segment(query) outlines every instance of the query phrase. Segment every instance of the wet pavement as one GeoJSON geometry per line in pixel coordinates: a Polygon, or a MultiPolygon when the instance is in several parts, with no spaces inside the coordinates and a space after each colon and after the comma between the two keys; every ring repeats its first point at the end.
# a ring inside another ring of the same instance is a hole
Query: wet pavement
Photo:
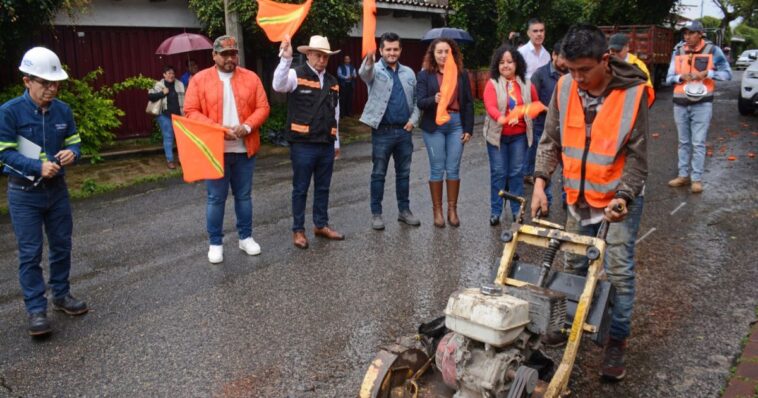
{"type": "MultiPolygon", "coordinates": [[[[347,235],[345,242],[330,242],[313,238],[308,217],[309,250],[293,249],[290,240],[290,166],[288,157],[267,157],[257,161],[254,185],[254,235],[264,252],[250,258],[237,249],[231,200],[227,203],[225,261],[218,267],[207,262],[203,184],[183,184],[179,179],[146,184],[74,203],[73,294],[87,300],[93,310],[79,319],[50,312],[56,333],[45,341],[30,340],[26,334],[26,319],[17,279],[16,247],[8,216],[0,218],[0,367],[0,396],[123,396],[354,397],[377,346],[414,331],[418,324],[440,314],[450,293],[461,286],[476,286],[491,279],[491,268],[502,247],[496,240],[500,229],[488,225],[488,162],[483,139],[478,132],[465,150],[462,166],[461,228],[433,228],[427,183],[428,165],[420,134],[416,135],[411,182],[411,207],[423,222],[417,229],[395,222],[394,173],[389,173],[384,203],[386,231],[371,231],[369,205],[370,143],[358,143],[344,147],[332,181],[330,214],[332,225],[347,235]]],[[[739,117],[736,101],[740,75],[734,81],[720,85],[709,140],[714,154],[706,160],[705,192],[697,196],[665,185],[676,173],[676,136],[669,91],[660,93],[651,115],[650,174],[637,254],[638,288],[626,381],[616,384],[601,383],[596,375],[601,350],[588,341],[584,342],[569,386],[577,397],[713,397],[723,389],[758,305],[758,269],[752,252],[758,215],[755,160],[747,154],[758,151],[758,117],[739,117]]]]}

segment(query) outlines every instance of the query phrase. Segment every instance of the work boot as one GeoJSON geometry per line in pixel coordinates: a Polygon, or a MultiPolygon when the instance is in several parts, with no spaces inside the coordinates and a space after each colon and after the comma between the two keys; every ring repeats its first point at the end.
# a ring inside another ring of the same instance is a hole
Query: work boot
{"type": "Polygon", "coordinates": [[[679,176],[669,181],[668,184],[671,187],[680,187],[684,186],[689,185],[691,181],[689,177],[683,177],[679,176]]]}
{"type": "Polygon", "coordinates": [[[374,214],[372,217],[372,229],[377,230],[383,230],[385,229],[385,225],[381,214],[374,214]]]}
{"type": "Polygon", "coordinates": [[[443,214],[442,207],[443,185],[443,181],[429,181],[430,193],[431,193],[433,208],[434,219],[434,223],[435,227],[441,228],[445,228],[445,220],[443,214]]]}
{"type": "Polygon", "coordinates": [[[29,315],[28,322],[28,332],[30,336],[36,337],[48,335],[53,331],[48,320],[45,312],[40,312],[38,313],[34,313],[29,315]]]}
{"type": "Polygon", "coordinates": [[[409,209],[400,212],[398,216],[398,221],[402,222],[408,225],[415,226],[419,226],[420,224],[420,220],[416,217],[413,214],[409,209]]]}
{"type": "Polygon", "coordinates": [[[602,368],[600,375],[605,379],[611,381],[621,381],[625,376],[624,353],[626,345],[626,340],[617,340],[611,337],[605,347],[603,358],[602,368]]]}
{"type": "Polygon", "coordinates": [[[458,227],[460,223],[457,213],[457,207],[458,197],[460,185],[460,180],[446,180],[447,186],[448,212],[448,223],[454,227],[458,227]]]}
{"type": "Polygon", "coordinates": [[[89,310],[85,302],[77,299],[70,294],[68,294],[63,297],[58,299],[53,299],[53,309],[55,310],[62,311],[69,315],[81,315],[85,313],[89,310]]]}
{"type": "Polygon", "coordinates": [[[172,170],[175,169],[176,169],[176,163],[172,161],[168,161],[170,162],[167,162],[167,168],[172,170]]]}
{"type": "Polygon", "coordinates": [[[701,182],[699,181],[692,181],[690,190],[691,190],[692,193],[701,193],[703,190],[703,186],[701,182]]]}

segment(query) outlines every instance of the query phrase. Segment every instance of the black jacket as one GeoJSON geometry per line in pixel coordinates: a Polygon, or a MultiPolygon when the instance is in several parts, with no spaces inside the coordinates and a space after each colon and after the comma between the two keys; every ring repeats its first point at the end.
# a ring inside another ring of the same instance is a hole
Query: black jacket
{"type": "MultiPolygon", "coordinates": [[[[435,96],[440,90],[436,74],[421,70],[417,76],[417,106],[423,113],[419,127],[424,131],[430,133],[436,131],[438,127],[435,122],[437,104],[435,101],[435,96]]],[[[458,100],[460,107],[460,113],[464,133],[473,134],[474,118],[473,98],[467,73],[464,69],[458,76],[458,100]]]]}

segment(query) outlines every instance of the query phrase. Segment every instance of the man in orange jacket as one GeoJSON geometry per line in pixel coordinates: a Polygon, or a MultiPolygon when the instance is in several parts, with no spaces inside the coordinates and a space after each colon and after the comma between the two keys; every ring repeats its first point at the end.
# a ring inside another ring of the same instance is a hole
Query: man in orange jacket
{"type": "Polygon", "coordinates": [[[230,36],[221,36],[215,40],[213,47],[213,58],[215,65],[199,72],[193,76],[191,88],[186,91],[184,112],[188,118],[214,124],[219,124],[226,128],[224,155],[224,176],[220,179],[206,180],[207,194],[206,220],[210,243],[208,258],[211,263],[216,264],[223,261],[223,223],[225,204],[230,185],[234,196],[235,209],[239,239],[239,248],[249,255],[258,255],[261,251],[260,245],[252,238],[252,182],[255,163],[255,155],[260,145],[259,129],[268,117],[270,109],[266,95],[259,77],[253,72],[238,65],[238,47],[236,39],[230,36]]]}
{"type": "MultiPolygon", "coordinates": [[[[539,208],[547,215],[548,203],[544,189],[557,165],[562,161],[565,193],[569,212],[566,224],[566,231],[588,235],[596,235],[601,222],[604,218],[612,222],[606,237],[605,270],[616,292],[610,328],[610,338],[605,348],[601,374],[605,379],[620,380],[625,376],[624,353],[630,330],[635,288],[634,259],[634,246],[642,212],[643,200],[642,192],[647,175],[648,98],[652,95],[652,88],[646,85],[647,78],[641,70],[608,54],[605,36],[596,26],[576,25],[571,28],[563,40],[562,55],[570,74],[562,76],[556,86],[548,113],[544,132],[538,148],[531,210],[533,218],[539,208]],[[619,211],[614,209],[619,205],[623,208],[619,211]]],[[[567,256],[567,271],[577,273],[586,273],[588,261],[584,256],[567,256]]]]}

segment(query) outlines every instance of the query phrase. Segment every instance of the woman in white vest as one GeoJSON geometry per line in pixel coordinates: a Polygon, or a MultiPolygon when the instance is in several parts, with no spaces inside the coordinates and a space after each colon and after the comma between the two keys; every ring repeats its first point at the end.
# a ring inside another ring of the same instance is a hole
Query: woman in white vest
{"type": "MultiPolygon", "coordinates": [[[[490,66],[491,79],[487,82],[483,95],[483,101],[487,114],[485,118],[483,132],[486,140],[490,166],[491,194],[491,208],[490,225],[495,226],[499,224],[504,202],[498,195],[499,191],[504,189],[515,195],[523,196],[524,192],[522,165],[532,138],[532,120],[527,116],[513,117],[517,113],[511,114],[518,106],[532,104],[532,98],[539,100],[536,90],[529,80],[525,80],[526,64],[524,58],[515,48],[505,44],[494,51],[490,66]]],[[[514,221],[518,211],[519,203],[510,203],[514,221]]]]}

